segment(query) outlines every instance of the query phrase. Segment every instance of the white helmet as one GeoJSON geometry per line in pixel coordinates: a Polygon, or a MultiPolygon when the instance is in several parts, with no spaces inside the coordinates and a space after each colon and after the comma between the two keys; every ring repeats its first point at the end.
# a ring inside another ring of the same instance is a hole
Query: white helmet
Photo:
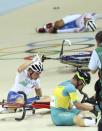
{"type": "Polygon", "coordinates": [[[37,61],[33,63],[32,63],[29,68],[36,72],[41,73],[43,70],[43,66],[42,62],[38,61],[37,61]]]}
{"type": "Polygon", "coordinates": [[[43,71],[43,65],[40,58],[38,54],[35,54],[32,61],[33,63],[28,67],[31,69],[36,72],[40,72],[39,73],[43,71]]]}
{"type": "Polygon", "coordinates": [[[86,27],[85,25],[86,31],[95,31],[96,29],[96,25],[94,21],[95,20],[88,20],[86,23],[86,27]]]}

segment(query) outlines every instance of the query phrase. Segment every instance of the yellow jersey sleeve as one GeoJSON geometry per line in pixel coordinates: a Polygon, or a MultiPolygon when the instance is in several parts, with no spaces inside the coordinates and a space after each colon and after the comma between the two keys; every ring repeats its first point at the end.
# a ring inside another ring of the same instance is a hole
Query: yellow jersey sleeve
{"type": "Polygon", "coordinates": [[[70,98],[73,103],[80,100],[78,98],[77,92],[70,92],[69,94],[70,98]]]}

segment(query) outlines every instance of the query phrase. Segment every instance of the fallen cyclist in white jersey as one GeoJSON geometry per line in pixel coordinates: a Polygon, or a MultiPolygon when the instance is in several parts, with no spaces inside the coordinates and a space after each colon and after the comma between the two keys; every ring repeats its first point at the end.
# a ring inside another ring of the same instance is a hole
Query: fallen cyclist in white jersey
{"type": "Polygon", "coordinates": [[[51,22],[47,24],[46,24],[41,28],[36,29],[37,32],[40,33],[46,33],[44,32],[51,33],[57,33],[72,32],[92,32],[96,30],[96,14],[94,13],[85,13],[83,14],[75,14],[66,16],[63,18],[52,23],[51,22]]]}

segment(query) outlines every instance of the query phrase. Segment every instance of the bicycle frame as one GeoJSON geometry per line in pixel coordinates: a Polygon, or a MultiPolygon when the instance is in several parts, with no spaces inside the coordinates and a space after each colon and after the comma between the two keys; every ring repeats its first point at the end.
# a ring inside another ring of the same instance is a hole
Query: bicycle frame
{"type": "MultiPolygon", "coordinates": [[[[50,109],[50,101],[48,102],[49,101],[45,102],[41,101],[38,100],[30,104],[28,104],[25,102],[24,104],[16,103],[8,103],[4,101],[0,102],[0,106],[1,104],[3,108],[9,108],[7,107],[12,108],[18,108],[16,109],[22,108],[22,113],[21,117],[17,118],[15,118],[16,121],[20,121],[24,119],[26,115],[26,111],[29,110],[31,110],[33,115],[34,113],[35,115],[35,110],[38,109],[43,109],[41,108],[50,109]]],[[[85,93],[81,91],[80,92],[83,96],[82,100],[81,101],[83,104],[85,102],[90,103],[94,105],[96,104],[95,99],[93,103],[93,99],[91,97],[91,99],[87,97],[89,96],[85,93]]],[[[20,92],[24,95],[26,94],[24,92],[20,92]]],[[[25,101],[27,101],[26,97],[25,96],[25,101]]]]}

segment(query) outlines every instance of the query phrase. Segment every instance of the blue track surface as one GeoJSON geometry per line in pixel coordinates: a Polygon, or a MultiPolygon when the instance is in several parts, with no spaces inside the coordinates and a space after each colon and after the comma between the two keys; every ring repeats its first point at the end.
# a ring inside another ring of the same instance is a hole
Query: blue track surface
{"type": "Polygon", "coordinates": [[[40,0],[0,0],[0,15],[3,15],[7,13],[15,10],[16,9],[21,8],[28,5],[39,1],[40,0]]]}

